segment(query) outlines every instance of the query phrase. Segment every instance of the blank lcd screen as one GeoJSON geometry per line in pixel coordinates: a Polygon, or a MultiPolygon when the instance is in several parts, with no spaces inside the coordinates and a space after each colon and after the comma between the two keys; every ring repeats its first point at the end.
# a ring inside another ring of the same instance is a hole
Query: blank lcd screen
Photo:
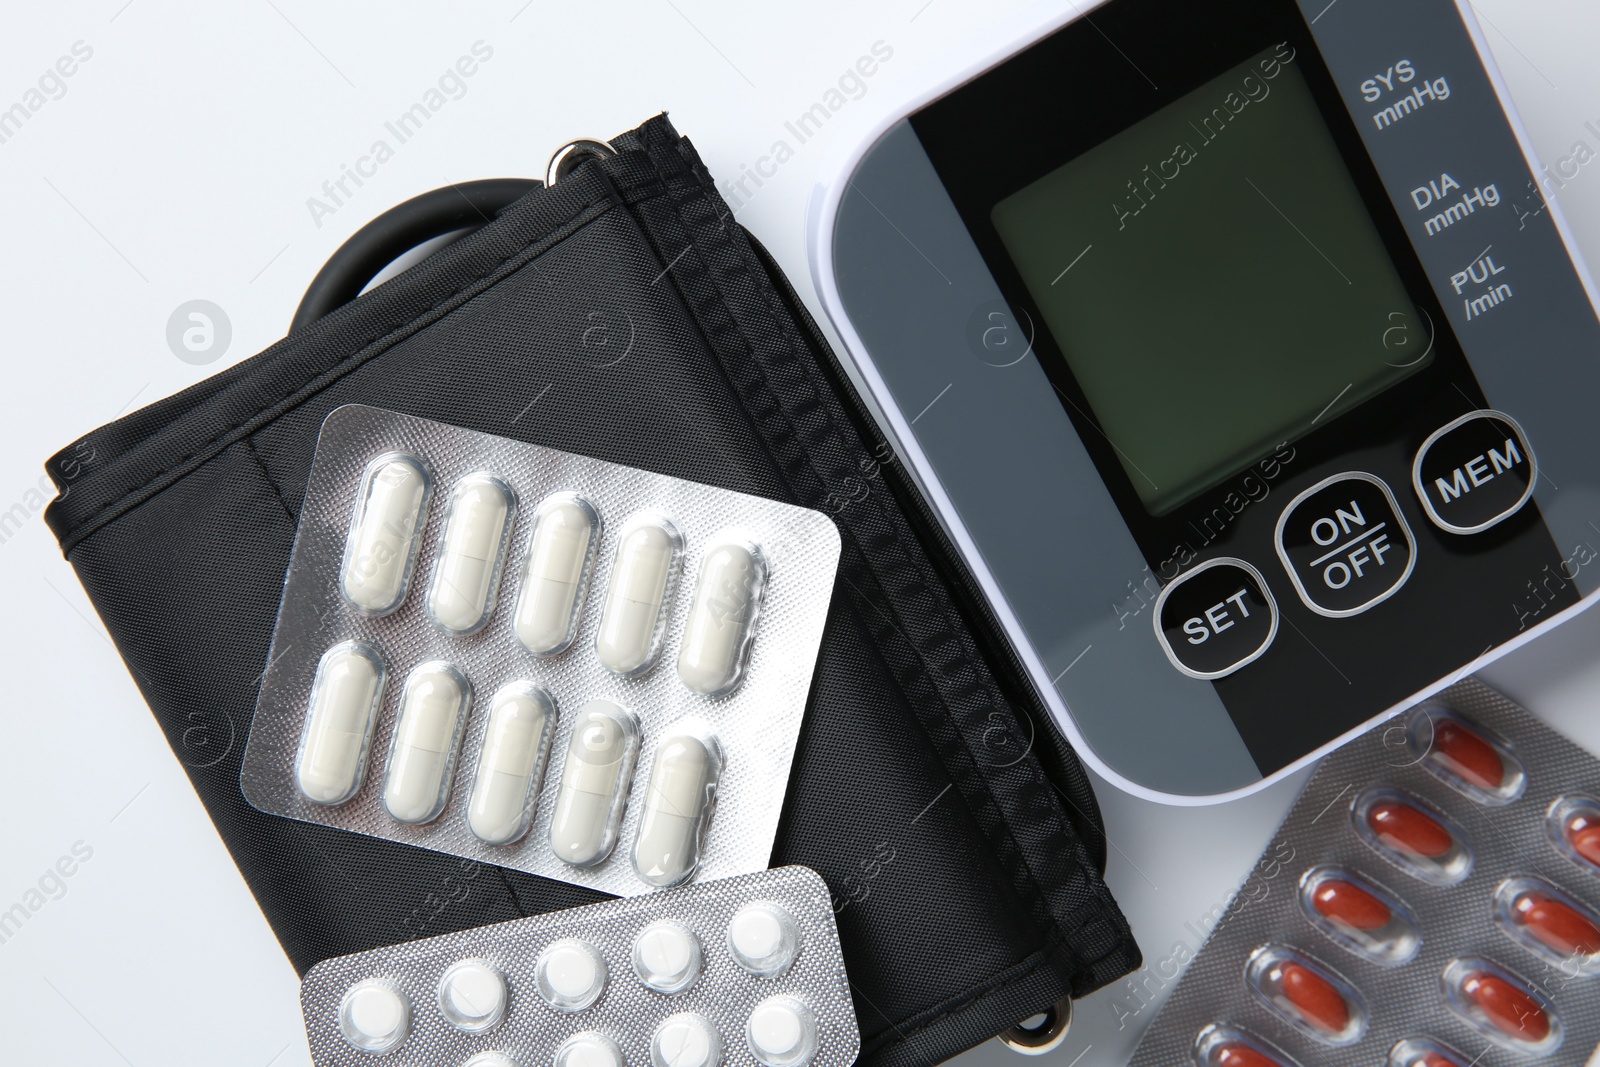
{"type": "Polygon", "coordinates": [[[1429,362],[1428,328],[1410,299],[1287,44],[1264,51],[1004,199],[992,211],[993,224],[1111,446],[1148,511],[1160,516],[1209,490],[1274,450],[1358,405],[1429,362]]]}

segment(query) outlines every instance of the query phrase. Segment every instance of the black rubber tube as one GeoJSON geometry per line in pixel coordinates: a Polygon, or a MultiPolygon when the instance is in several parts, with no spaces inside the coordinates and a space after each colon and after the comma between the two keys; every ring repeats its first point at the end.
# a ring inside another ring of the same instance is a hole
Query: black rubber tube
{"type": "Polygon", "coordinates": [[[333,254],[311,282],[289,326],[292,333],[356,298],[371,280],[391,262],[422,243],[453,232],[480,228],[522,195],[542,185],[540,181],[517,178],[477,180],[430,191],[395,206],[359,229],[333,254]]]}

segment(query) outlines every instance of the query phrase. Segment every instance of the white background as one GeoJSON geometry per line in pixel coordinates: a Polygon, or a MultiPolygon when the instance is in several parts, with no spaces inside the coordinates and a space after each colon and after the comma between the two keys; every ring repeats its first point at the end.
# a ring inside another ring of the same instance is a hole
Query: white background
{"type": "MultiPolygon", "coordinates": [[[[450,181],[541,173],[552,148],[576,136],[607,136],[667,109],[721,178],[738,176],[878,40],[894,50],[862,94],[739,209],[739,218],[767,243],[804,293],[811,289],[804,247],[805,208],[819,157],[901,83],[953,64],[999,22],[1043,20],[1045,11],[1017,1],[821,0],[787,5],[681,0],[599,5],[548,0],[354,6],[271,0],[217,4],[98,0],[8,7],[0,37],[0,110],[17,102],[79,40],[94,53],[0,150],[0,203],[5,204],[0,289],[4,375],[0,409],[0,515],[18,505],[25,521],[0,533],[0,654],[6,686],[0,700],[0,912],[21,900],[74,844],[93,853],[0,948],[0,1055],[5,1061],[134,1066],[211,1062],[276,1067],[308,1063],[294,975],[42,520],[41,461],[85,431],[209,375],[277,340],[313,272],[353,229],[395,202],[450,181]],[[465,88],[333,213],[315,220],[306,202],[368,150],[384,129],[480,39],[494,50],[465,88]],[[179,360],[167,346],[167,319],[182,302],[213,300],[231,319],[232,343],[204,367],[179,360]]],[[[1113,846],[1109,877],[1151,959],[1162,956],[1185,923],[1218,903],[1248,867],[1298,786],[1298,779],[1241,805],[1179,813],[1104,794],[1113,846]]],[[[1541,155],[1553,163],[1580,141],[1600,149],[1600,39],[1600,8],[1575,0],[1483,0],[1478,12],[1541,155]]],[[[1591,662],[1600,620],[1581,620],[1503,666],[1497,679],[1541,713],[1595,746],[1600,672],[1591,662]]],[[[1084,1002],[1071,1040],[1050,1062],[1119,1063],[1131,1047],[1134,1026],[1118,1031],[1106,1003],[1116,990],[1084,1002]]],[[[1589,260],[1600,264],[1600,165],[1584,166],[1562,197],[1589,260]]]]}

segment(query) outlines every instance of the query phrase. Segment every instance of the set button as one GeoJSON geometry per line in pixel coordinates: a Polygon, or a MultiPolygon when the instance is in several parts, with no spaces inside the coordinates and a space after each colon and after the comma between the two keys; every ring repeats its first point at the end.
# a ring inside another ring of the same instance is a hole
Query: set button
{"type": "Polygon", "coordinates": [[[1260,657],[1270,645],[1278,629],[1278,609],[1260,572],[1243,560],[1223,557],[1206,561],[1169,583],[1158,596],[1153,615],[1157,639],[1174,667],[1190,677],[1206,680],[1224,677],[1260,657]]]}
{"type": "Polygon", "coordinates": [[[1488,409],[1466,414],[1435,431],[1421,444],[1413,464],[1413,487],[1432,523],[1451,534],[1468,535],[1487,530],[1518,512],[1532,498],[1538,467],[1520,425],[1508,415],[1488,409]]]}
{"type": "Polygon", "coordinates": [[[1295,497],[1279,518],[1276,530],[1276,550],[1302,601],[1313,611],[1328,617],[1348,617],[1364,612],[1396,593],[1413,572],[1417,546],[1390,488],[1375,476],[1361,472],[1349,472],[1328,478],[1295,497]]]}

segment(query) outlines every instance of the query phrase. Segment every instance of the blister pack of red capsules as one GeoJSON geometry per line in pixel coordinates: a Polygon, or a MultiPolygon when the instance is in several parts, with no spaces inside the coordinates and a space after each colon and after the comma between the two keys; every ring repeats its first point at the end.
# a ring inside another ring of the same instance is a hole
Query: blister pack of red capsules
{"type": "Polygon", "coordinates": [[[1584,1065],[1600,1040],[1600,762],[1501,695],[1470,678],[1348,744],[1321,763],[1275,836],[1271,852],[1279,871],[1266,891],[1234,907],[1194,958],[1136,1052],[1131,1067],[1507,1067],[1516,1063],[1584,1065]]]}

